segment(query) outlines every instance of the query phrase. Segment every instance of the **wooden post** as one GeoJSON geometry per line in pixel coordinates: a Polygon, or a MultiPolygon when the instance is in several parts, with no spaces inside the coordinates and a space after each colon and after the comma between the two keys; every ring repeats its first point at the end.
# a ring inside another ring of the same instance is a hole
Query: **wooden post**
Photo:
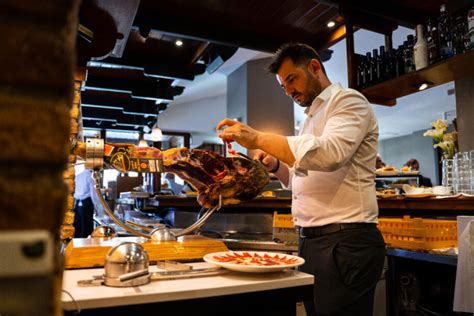
{"type": "Polygon", "coordinates": [[[357,69],[356,69],[354,52],[355,54],[354,45],[354,40],[353,25],[351,20],[348,14],[343,17],[345,18],[346,34],[346,51],[347,57],[348,79],[348,84],[349,88],[357,89],[356,79],[357,69]]]}

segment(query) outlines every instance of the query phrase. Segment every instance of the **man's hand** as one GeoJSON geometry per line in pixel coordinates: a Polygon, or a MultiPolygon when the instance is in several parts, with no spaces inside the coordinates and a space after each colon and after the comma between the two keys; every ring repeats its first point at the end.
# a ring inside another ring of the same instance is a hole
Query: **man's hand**
{"type": "Polygon", "coordinates": [[[277,167],[277,163],[278,163],[276,158],[263,151],[260,150],[256,152],[253,158],[262,162],[262,163],[268,171],[273,170],[277,167]]]}
{"type": "Polygon", "coordinates": [[[262,133],[244,124],[234,120],[226,118],[219,122],[216,128],[218,130],[225,126],[228,126],[222,130],[218,135],[222,139],[228,142],[235,141],[242,146],[248,149],[258,149],[258,143],[257,145],[258,138],[262,133]]]}

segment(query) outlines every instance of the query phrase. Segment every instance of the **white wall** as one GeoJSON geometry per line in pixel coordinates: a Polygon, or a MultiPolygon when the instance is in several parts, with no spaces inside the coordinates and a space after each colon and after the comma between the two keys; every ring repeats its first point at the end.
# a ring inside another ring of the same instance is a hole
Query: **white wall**
{"type": "Polygon", "coordinates": [[[220,120],[226,116],[226,94],[219,95],[187,102],[176,104],[171,104],[160,116],[158,120],[158,125],[162,130],[171,131],[183,131],[192,133],[192,142],[191,147],[199,146],[203,142],[219,143],[220,142],[216,135],[215,127],[220,120]]]}

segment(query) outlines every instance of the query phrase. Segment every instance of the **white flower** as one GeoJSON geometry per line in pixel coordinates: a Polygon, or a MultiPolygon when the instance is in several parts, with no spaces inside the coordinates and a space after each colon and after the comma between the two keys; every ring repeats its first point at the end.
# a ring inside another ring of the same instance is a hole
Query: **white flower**
{"type": "Polygon", "coordinates": [[[434,122],[431,125],[437,130],[441,130],[439,131],[444,132],[448,127],[448,126],[447,122],[441,119],[438,119],[438,120],[434,122]]]}
{"type": "Polygon", "coordinates": [[[431,137],[436,141],[438,142],[442,140],[443,138],[443,132],[442,130],[434,129],[429,129],[431,130],[427,130],[423,135],[423,136],[427,136],[431,137]]]}

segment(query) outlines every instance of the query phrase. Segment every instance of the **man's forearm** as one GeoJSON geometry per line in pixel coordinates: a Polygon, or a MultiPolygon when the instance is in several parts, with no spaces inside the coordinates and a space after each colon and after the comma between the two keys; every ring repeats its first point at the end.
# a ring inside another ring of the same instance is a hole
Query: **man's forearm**
{"type": "Polygon", "coordinates": [[[289,147],[288,142],[285,136],[275,134],[265,133],[259,133],[257,140],[257,144],[258,148],[262,150],[290,166],[294,165],[295,158],[289,147]]]}

